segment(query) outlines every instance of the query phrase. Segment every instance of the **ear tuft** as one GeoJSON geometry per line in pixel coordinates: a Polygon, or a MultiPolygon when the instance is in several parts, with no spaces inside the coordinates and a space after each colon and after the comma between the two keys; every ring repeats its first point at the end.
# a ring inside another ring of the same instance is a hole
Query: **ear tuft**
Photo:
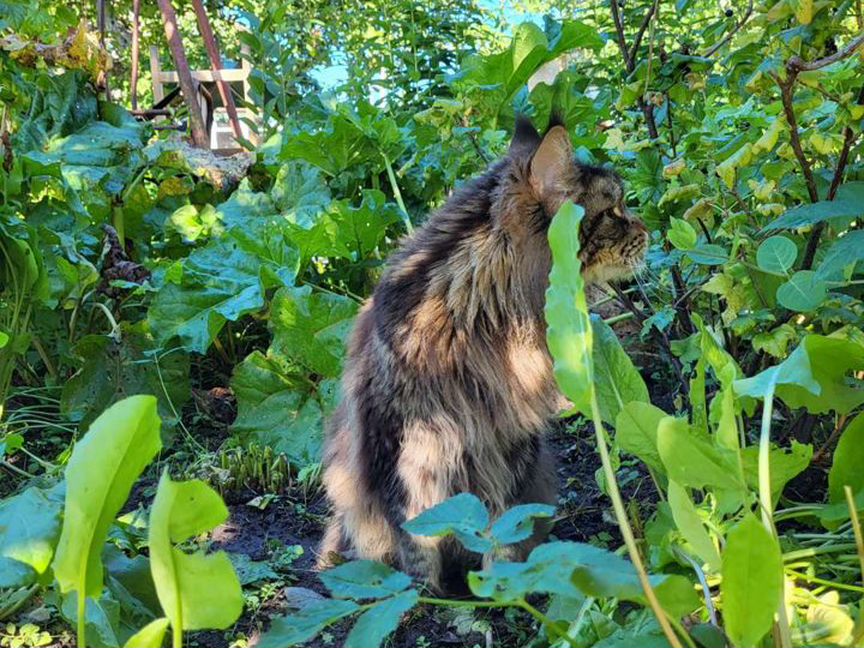
{"type": "Polygon", "coordinates": [[[520,114],[516,119],[513,139],[512,139],[509,151],[509,156],[514,158],[523,157],[530,157],[538,147],[542,140],[540,135],[530,120],[530,119],[520,114]]]}

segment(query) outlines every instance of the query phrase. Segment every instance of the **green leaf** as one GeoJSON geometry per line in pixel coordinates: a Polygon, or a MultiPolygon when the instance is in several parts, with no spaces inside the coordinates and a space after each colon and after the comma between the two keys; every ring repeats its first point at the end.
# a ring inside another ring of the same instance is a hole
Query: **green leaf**
{"type": "MultiPolygon", "coordinates": [[[[803,444],[793,440],[790,449],[772,447],[769,452],[769,471],[771,484],[772,502],[776,505],[786,484],[808,467],[812,458],[813,452],[812,446],[808,444],[803,444]]],[[[742,449],[742,461],[746,480],[748,484],[755,492],[759,486],[758,458],[759,450],[756,445],[742,449]]]]}
{"type": "Polygon", "coordinates": [[[358,260],[373,252],[383,238],[389,226],[402,220],[400,210],[395,204],[387,202],[384,194],[376,190],[364,190],[361,206],[353,207],[349,200],[334,201],[322,212],[294,211],[287,213],[287,230],[293,242],[298,246],[304,260],[317,256],[323,256],[358,260]]]}
{"type": "Polygon", "coordinates": [[[416,590],[411,589],[379,602],[365,612],[359,617],[344,643],[344,648],[378,648],[390,634],[395,631],[403,614],[413,608],[418,602],[419,596],[416,590]]]}
{"type": "Polygon", "coordinates": [[[725,548],[722,555],[722,571],[721,592],[726,633],[736,646],[746,647],[759,645],[761,639],[771,628],[774,616],[781,601],[783,589],[783,567],[781,551],[777,541],[752,514],[747,514],[744,519],[729,531],[725,548]]]}
{"type": "Polygon", "coordinates": [[[623,407],[630,402],[650,402],[647,386],[628,355],[624,350],[614,331],[599,316],[591,314],[591,323],[593,334],[593,349],[594,385],[602,420],[612,425],[623,407]]]}
{"type": "Polygon", "coordinates": [[[790,280],[778,287],[776,294],[777,301],[784,307],[797,312],[810,312],[819,307],[825,300],[827,296],[827,285],[815,271],[803,270],[795,273],[790,280]]]}
{"type": "Polygon", "coordinates": [[[864,231],[860,230],[847,232],[829,248],[816,272],[819,278],[827,280],[832,279],[840,279],[845,268],[858,263],[864,259],[864,231]]]}
{"type": "Polygon", "coordinates": [[[715,244],[702,243],[692,249],[685,251],[686,256],[695,263],[702,265],[710,265],[708,266],[723,265],[729,261],[729,253],[722,246],[715,244]]]}
{"type": "Polygon", "coordinates": [[[797,229],[833,219],[845,219],[858,218],[864,215],[864,182],[851,182],[841,186],[834,201],[820,201],[815,203],[800,205],[789,210],[779,218],[763,228],[762,232],[775,231],[781,229],[797,229]]]}
{"type": "Polygon", "coordinates": [[[181,351],[156,355],[153,340],[136,329],[121,325],[122,342],[117,342],[109,336],[89,335],[82,337],[70,351],[79,370],[63,384],[60,408],[65,416],[85,428],[102,411],[114,403],[130,395],[149,394],[157,397],[159,414],[167,428],[178,424],[177,414],[190,397],[189,374],[189,356],[181,351]]]}
{"type": "Polygon", "coordinates": [[[305,467],[319,460],[323,435],[324,408],[314,393],[310,393],[307,377],[290,366],[284,358],[271,352],[266,356],[259,351],[253,351],[235,369],[231,382],[231,386],[237,400],[238,415],[231,427],[232,432],[243,442],[254,441],[263,446],[268,446],[278,453],[284,453],[292,464],[299,467],[305,467]]]}
{"type": "Polygon", "coordinates": [[[53,565],[54,571],[62,592],[76,591],[78,595],[99,599],[103,584],[103,569],[101,556],[110,526],[128,497],[133,484],[161,448],[160,425],[155,397],[142,395],[127,398],[112,405],[95,420],[81,441],[77,442],[65,471],[66,489],[64,522],[53,565]]]}
{"type": "Polygon", "coordinates": [[[340,375],[345,348],[345,341],[359,307],[355,301],[338,295],[313,291],[311,285],[301,287],[280,289],[273,298],[270,316],[270,323],[274,333],[272,348],[275,352],[311,371],[325,377],[336,378],[340,375]]]}
{"type": "Polygon", "coordinates": [[[841,436],[833,456],[833,463],[828,475],[829,491],[829,502],[845,502],[844,486],[850,486],[854,494],[864,489],[864,471],[862,467],[864,463],[864,414],[859,414],[848,425],[841,436]]]}
{"type": "Polygon", "coordinates": [[[360,606],[352,601],[337,599],[324,599],[316,601],[294,613],[274,619],[270,628],[261,638],[258,644],[259,648],[284,648],[302,643],[314,637],[326,627],[360,610],[360,606]]]}
{"type": "Polygon", "coordinates": [[[160,618],[151,622],[127,640],[123,648],[158,648],[162,645],[166,631],[169,625],[169,620],[166,618],[160,618]]]}
{"type": "Polygon", "coordinates": [[[151,329],[161,345],[176,336],[191,351],[204,354],[227,321],[233,321],[264,308],[264,291],[272,285],[293,285],[299,266],[299,256],[276,223],[265,231],[258,226],[245,231],[237,228],[191,253],[183,262],[179,283],[167,282],[160,290],[151,304],[148,314],[151,329]]]}
{"type": "Polygon", "coordinates": [[[676,248],[683,251],[692,250],[696,245],[698,240],[698,236],[694,227],[689,223],[682,219],[671,217],[670,220],[671,227],[666,236],[670,243],[676,248]]]}
{"type": "Polygon", "coordinates": [[[616,440],[621,449],[638,457],[659,474],[665,474],[665,468],[661,459],[657,445],[657,437],[660,421],[668,416],[664,411],[647,402],[630,402],[625,405],[615,420],[616,440]]]}
{"type": "Polygon", "coordinates": [[[760,268],[768,272],[785,275],[789,269],[793,267],[798,255],[798,250],[794,243],[789,238],[782,236],[772,236],[762,242],[757,250],[756,256],[757,264],[760,268]]]}
{"type": "Polygon", "coordinates": [[[737,395],[761,398],[773,392],[792,408],[806,407],[810,413],[824,413],[832,410],[842,414],[848,413],[864,402],[864,389],[860,381],[850,377],[853,372],[864,369],[864,345],[836,334],[832,336],[808,335],[794,351],[780,364],[769,368],[750,378],[736,380],[733,386],[737,395]]]}
{"type": "Polygon", "coordinates": [[[687,421],[669,416],[660,421],[657,434],[658,450],[669,478],[683,486],[694,488],[702,488],[706,486],[741,492],[745,489],[743,477],[734,452],[716,445],[710,439],[695,435],[687,421]]]}
{"type": "Polygon", "coordinates": [[[543,504],[531,503],[514,506],[503,513],[493,524],[490,530],[490,534],[495,541],[500,544],[513,544],[527,539],[533,535],[535,521],[539,519],[547,519],[552,517],[556,511],[554,506],[543,504]]]}
{"type": "Polygon", "coordinates": [[[675,482],[670,480],[668,490],[668,501],[676,525],[684,538],[690,545],[695,553],[703,563],[707,564],[711,571],[719,572],[721,564],[720,555],[716,547],[708,533],[687,490],[675,482]]]}
{"type": "Polygon", "coordinates": [[[737,170],[748,165],[752,158],[752,144],[746,143],[734,153],[727,158],[721,163],[717,165],[716,170],[717,175],[722,179],[724,183],[730,190],[734,188],[737,170]]]}
{"type": "Polygon", "coordinates": [[[475,495],[468,493],[461,493],[423,512],[416,517],[402,524],[403,529],[412,534],[422,536],[439,536],[454,535],[468,550],[482,553],[492,550],[493,542],[484,535],[489,523],[489,517],[487,509],[475,495]]]}
{"type": "Polygon", "coordinates": [[[343,564],[323,572],[319,576],[320,580],[330,591],[334,596],[342,598],[365,599],[372,598],[376,599],[385,598],[403,591],[411,585],[411,578],[405,574],[379,562],[368,560],[358,560],[343,564]]]}
{"type": "Polygon", "coordinates": [[[0,587],[16,587],[29,584],[40,574],[44,574],[51,562],[60,531],[63,488],[62,484],[49,490],[31,487],[7,499],[0,502],[0,575],[0,587]]]}
{"type": "Polygon", "coordinates": [[[227,554],[222,551],[207,555],[202,552],[189,554],[174,546],[215,527],[227,519],[228,511],[217,492],[200,480],[174,482],[168,477],[167,468],[160,480],[150,514],[148,535],[151,569],[159,601],[174,630],[223,629],[231,626],[240,617],[244,602],[241,587],[227,554]]]}
{"type": "MultiPolygon", "coordinates": [[[[530,593],[549,593],[578,598],[581,592],[589,596],[618,598],[646,605],[644,593],[635,570],[630,562],[612,552],[587,544],[571,542],[547,542],[535,548],[524,563],[494,562],[488,570],[469,573],[469,585],[476,596],[492,598],[498,601],[512,601],[521,599],[530,593]]],[[[648,577],[664,609],[674,616],[681,616],[694,610],[699,603],[692,586],[686,578],[675,575],[657,575],[648,577]]]]}
{"type": "Polygon", "coordinates": [[[552,220],[548,234],[553,260],[546,297],[545,314],[547,325],[547,346],[554,360],[554,374],[559,387],[574,405],[575,410],[585,413],[591,410],[591,391],[593,383],[592,330],[586,302],[579,258],[579,228],[585,210],[571,202],[565,202],[552,220]]]}

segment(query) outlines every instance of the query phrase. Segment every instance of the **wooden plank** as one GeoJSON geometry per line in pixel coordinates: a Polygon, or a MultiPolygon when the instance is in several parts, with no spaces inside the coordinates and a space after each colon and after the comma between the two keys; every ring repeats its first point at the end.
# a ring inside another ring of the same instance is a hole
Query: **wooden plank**
{"type": "Polygon", "coordinates": [[[154,103],[157,103],[164,98],[164,92],[162,75],[159,54],[157,46],[150,46],[150,66],[153,90],[154,103]]]}
{"type": "MultiPolygon", "coordinates": [[[[249,72],[245,70],[237,69],[223,69],[221,72],[222,79],[229,83],[234,82],[243,82],[248,78],[249,72]]],[[[214,83],[218,80],[211,70],[192,70],[191,77],[195,80],[201,82],[210,82],[214,83]]],[[[162,84],[172,83],[179,83],[179,77],[176,71],[161,71],[158,75],[162,84]]]]}

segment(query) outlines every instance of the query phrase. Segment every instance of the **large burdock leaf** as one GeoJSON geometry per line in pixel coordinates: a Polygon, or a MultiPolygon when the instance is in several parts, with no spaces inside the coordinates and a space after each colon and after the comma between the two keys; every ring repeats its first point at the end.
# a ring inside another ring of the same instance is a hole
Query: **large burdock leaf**
{"type": "Polygon", "coordinates": [[[121,507],[128,497],[133,484],[161,447],[160,428],[156,397],[139,394],[115,403],[96,419],[84,437],[75,447],[65,473],[67,483],[64,522],[53,566],[62,592],[76,591],[79,597],[99,598],[103,586],[103,568],[101,556],[109,529],[121,507]]]}
{"type": "Polygon", "coordinates": [[[190,351],[205,353],[227,321],[235,321],[264,307],[267,288],[293,284],[299,265],[299,255],[287,238],[279,222],[262,219],[250,220],[248,231],[238,227],[191,253],[176,270],[169,273],[171,280],[161,287],[149,310],[148,317],[156,341],[162,345],[175,336],[190,351]]]}
{"type": "Polygon", "coordinates": [[[238,403],[238,416],[232,426],[232,433],[244,440],[253,440],[278,452],[284,453],[295,466],[303,467],[319,460],[322,440],[326,401],[322,402],[319,395],[326,395],[326,390],[310,391],[308,380],[291,368],[285,358],[277,354],[254,351],[235,369],[231,382],[238,403]]]}
{"type": "Polygon", "coordinates": [[[173,545],[210,530],[227,519],[228,511],[219,495],[202,481],[173,482],[165,471],[161,477],[149,519],[149,542],[152,574],[160,603],[171,624],[176,646],[183,630],[210,629],[224,629],[233,624],[243,611],[243,597],[239,580],[226,553],[220,552],[207,555],[202,552],[188,554],[173,545]]]}
{"type": "Polygon", "coordinates": [[[341,371],[345,341],[358,308],[357,302],[342,296],[328,293],[314,292],[310,286],[294,288],[282,288],[274,296],[271,309],[271,324],[274,334],[272,350],[293,361],[310,371],[325,377],[338,377],[341,371]]]}
{"type": "Polygon", "coordinates": [[[752,514],[748,514],[742,521],[730,530],[727,537],[727,543],[722,555],[722,574],[721,589],[724,621],[727,634],[735,646],[747,647],[759,645],[759,641],[770,629],[783,592],[783,567],[781,551],[777,540],[752,514]]]}
{"type": "Polygon", "coordinates": [[[126,641],[123,648],[152,648],[161,646],[169,623],[168,618],[159,618],[149,623],[126,641]]]}
{"type": "Polygon", "coordinates": [[[564,203],[555,216],[549,228],[549,240],[553,258],[553,264],[546,296],[545,315],[547,323],[547,345],[554,360],[554,372],[557,383],[579,412],[590,413],[593,376],[592,343],[592,328],[586,301],[579,257],[579,227],[584,214],[584,208],[568,201],[564,203]]]}
{"type": "Polygon", "coordinates": [[[832,466],[829,472],[829,498],[831,502],[845,502],[844,487],[849,486],[855,494],[864,489],[864,444],[864,414],[859,414],[848,426],[844,431],[834,453],[832,466]]]}

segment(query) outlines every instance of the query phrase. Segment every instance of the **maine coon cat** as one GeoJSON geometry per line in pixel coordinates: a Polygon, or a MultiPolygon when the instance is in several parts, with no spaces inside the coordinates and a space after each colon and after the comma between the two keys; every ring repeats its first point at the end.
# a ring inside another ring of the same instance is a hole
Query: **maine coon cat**
{"type": "MultiPolygon", "coordinates": [[[[480,561],[452,539],[411,536],[399,525],[456,493],[472,492],[487,504],[493,517],[517,503],[556,502],[555,467],[543,437],[549,421],[561,410],[563,399],[556,387],[545,339],[544,296],[552,260],[546,234],[551,219],[563,202],[570,199],[586,209],[579,236],[584,279],[589,282],[605,282],[629,275],[642,260],[649,241],[645,226],[626,210],[621,180],[613,171],[575,163],[568,133],[562,124],[553,122],[542,137],[527,120],[520,120],[507,155],[457,192],[393,254],[380,283],[356,320],[343,377],[343,400],[330,421],[326,439],[323,480],[333,510],[321,548],[320,565],[326,566],[334,552],[350,551],[358,557],[387,561],[424,580],[435,590],[452,591],[464,585],[464,571],[480,561]]],[[[532,546],[530,541],[511,548],[509,558],[520,559],[532,546]]]]}

